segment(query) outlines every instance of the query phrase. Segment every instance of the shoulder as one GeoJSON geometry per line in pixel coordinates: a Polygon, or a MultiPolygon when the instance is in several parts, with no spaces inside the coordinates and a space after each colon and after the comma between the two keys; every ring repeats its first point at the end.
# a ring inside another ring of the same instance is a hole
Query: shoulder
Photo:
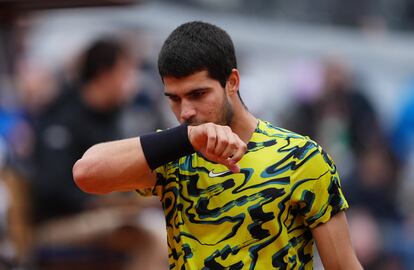
{"type": "Polygon", "coordinates": [[[257,127],[255,133],[258,134],[251,139],[263,138],[266,137],[270,139],[272,138],[278,142],[278,148],[282,148],[282,151],[295,151],[299,148],[303,150],[305,149],[316,148],[321,149],[319,145],[308,137],[286,129],[273,125],[267,121],[259,120],[259,123],[257,127]]]}
{"type": "Polygon", "coordinates": [[[334,162],[327,152],[316,142],[310,138],[283,128],[277,127],[265,121],[260,120],[257,130],[258,133],[263,135],[263,136],[275,138],[277,143],[275,145],[277,153],[280,157],[290,164],[291,170],[296,174],[305,174],[309,177],[317,177],[326,172],[330,171],[332,172],[336,170],[334,162]]]}
{"type": "Polygon", "coordinates": [[[309,138],[300,134],[297,133],[284,128],[280,127],[274,125],[269,122],[263,120],[259,120],[255,133],[264,136],[282,139],[286,139],[298,141],[305,140],[309,140],[309,138]]]}

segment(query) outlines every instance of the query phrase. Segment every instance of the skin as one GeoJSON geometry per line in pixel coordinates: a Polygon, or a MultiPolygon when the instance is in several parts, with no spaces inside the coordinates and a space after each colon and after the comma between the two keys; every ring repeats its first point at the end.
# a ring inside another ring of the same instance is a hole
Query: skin
{"type": "MultiPolygon", "coordinates": [[[[243,156],[246,150],[246,144],[251,137],[257,125],[257,119],[246,110],[238,96],[240,78],[237,69],[233,69],[228,79],[224,90],[219,82],[209,77],[207,71],[197,72],[189,76],[182,78],[167,77],[163,78],[165,86],[165,94],[169,100],[170,107],[180,123],[189,123],[188,133],[190,141],[194,148],[210,160],[224,165],[234,172],[239,172],[241,168],[236,164],[243,156]]],[[[76,162],[73,169],[74,180],[80,188],[86,192],[98,194],[103,194],[115,191],[125,191],[151,187],[155,184],[155,176],[148,166],[141,148],[140,140],[136,138],[122,140],[98,144],[87,150],[81,159],[76,162]]],[[[345,215],[342,211],[336,215],[329,221],[312,230],[325,269],[345,269],[349,270],[362,269],[353,251],[345,215]]]]}
{"type": "Polygon", "coordinates": [[[257,124],[257,119],[244,108],[237,94],[239,86],[239,76],[238,72],[235,68],[231,74],[224,90],[219,82],[209,77],[207,71],[198,72],[185,78],[186,79],[169,77],[164,78],[165,88],[165,94],[169,99],[169,103],[173,112],[180,123],[189,123],[189,139],[195,149],[199,151],[209,159],[227,166],[232,172],[237,172],[240,170],[237,163],[242,157],[246,150],[246,144],[250,138],[257,124]]]}

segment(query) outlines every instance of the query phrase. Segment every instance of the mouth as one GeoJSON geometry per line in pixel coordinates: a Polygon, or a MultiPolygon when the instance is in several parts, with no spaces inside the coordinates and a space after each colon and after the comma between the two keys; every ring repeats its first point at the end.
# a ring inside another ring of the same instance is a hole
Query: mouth
{"type": "Polygon", "coordinates": [[[208,122],[202,121],[198,121],[194,119],[188,119],[190,120],[186,120],[182,122],[185,123],[189,125],[196,126],[207,123],[208,122]]]}
{"type": "Polygon", "coordinates": [[[185,123],[192,126],[197,126],[203,123],[199,123],[195,121],[184,121],[184,123],[185,123]]]}

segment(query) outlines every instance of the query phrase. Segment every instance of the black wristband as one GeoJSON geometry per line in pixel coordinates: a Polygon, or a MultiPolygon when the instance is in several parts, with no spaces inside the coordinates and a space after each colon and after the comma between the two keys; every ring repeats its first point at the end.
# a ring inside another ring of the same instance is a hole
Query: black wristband
{"type": "Polygon", "coordinates": [[[195,151],[189,140],[188,135],[188,124],[182,124],[182,125],[163,131],[147,134],[140,137],[140,140],[144,155],[149,166],[153,170],[160,166],[184,156],[194,153],[195,151]]]}

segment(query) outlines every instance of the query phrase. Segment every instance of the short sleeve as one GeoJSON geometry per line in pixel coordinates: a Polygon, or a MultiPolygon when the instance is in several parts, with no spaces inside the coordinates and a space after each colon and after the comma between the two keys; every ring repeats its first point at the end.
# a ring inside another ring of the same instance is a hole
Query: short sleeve
{"type": "Polygon", "coordinates": [[[299,162],[291,180],[291,203],[295,212],[302,216],[304,225],[312,229],[323,223],[328,221],[337,213],[348,208],[348,204],[342,192],[338,173],[335,164],[329,155],[317,144],[309,140],[306,145],[308,144],[306,153],[299,162]]]}

